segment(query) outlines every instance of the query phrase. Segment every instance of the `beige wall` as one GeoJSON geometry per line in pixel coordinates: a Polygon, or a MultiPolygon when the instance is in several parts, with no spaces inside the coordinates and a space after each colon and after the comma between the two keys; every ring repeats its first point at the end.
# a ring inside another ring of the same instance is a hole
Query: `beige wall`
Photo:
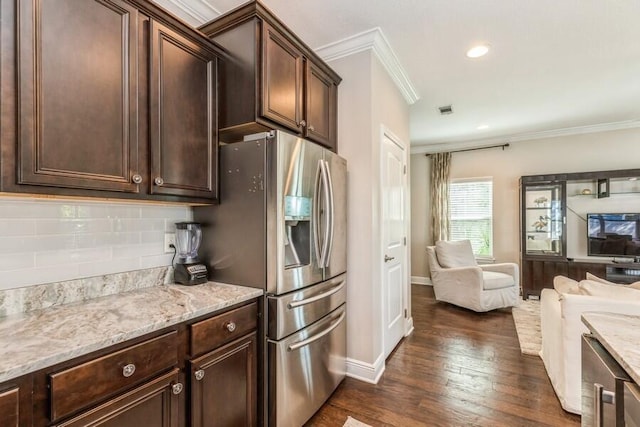
{"type": "Polygon", "coordinates": [[[380,227],[379,204],[380,134],[382,124],[408,145],[409,125],[409,109],[397,88],[376,57],[370,50],[332,61],[330,65],[344,78],[339,88],[338,153],[348,160],[348,240],[347,333],[349,338],[347,344],[348,374],[372,381],[384,365],[382,326],[382,301],[380,261],[380,227]]]}
{"type": "MultiPolygon", "coordinates": [[[[640,151],[637,147],[640,139],[640,129],[622,130],[560,137],[513,143],[506,150],[494,149],[455,153],[452,158],[451,178],[493,177],[494,187],[494,256],[498,262],[519,262],[519,202],[518,181],[520,176],[553,173],[640,168],[640,151]]],[[[424,261],[424,246],[431,243],[425,228],[421,223],[422,218],[428,218],[428,172],[428,166],[425,162],[426,156],[417,154],[411,156],[412,166],[412,239],[414,243],[412,247],[412,277],[428,277],[428,270],[424,261]]]]}

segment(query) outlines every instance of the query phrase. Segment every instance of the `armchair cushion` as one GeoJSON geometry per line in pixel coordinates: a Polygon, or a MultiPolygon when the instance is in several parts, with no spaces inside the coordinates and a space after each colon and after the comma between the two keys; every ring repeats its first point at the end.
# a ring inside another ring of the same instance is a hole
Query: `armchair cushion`
{"type": "Polygon", "coordinates": [[[440,241],[436,242],[436,252],[438,261],[441,267],[448,268],[478,266],[469,240],[462,240],[460,241],[440,241]]]}
{"type": "Polygon", "coordinates": [[[514,278],[511,276],[503,273],[490,271],[483,271],[483,289],[486,290],[500,289],[512,286],[514,286],[514,278]]]}

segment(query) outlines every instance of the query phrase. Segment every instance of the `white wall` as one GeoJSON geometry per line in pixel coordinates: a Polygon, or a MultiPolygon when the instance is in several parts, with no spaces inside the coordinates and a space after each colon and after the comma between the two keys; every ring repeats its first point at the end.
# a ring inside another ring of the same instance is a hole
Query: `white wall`
{"type": "MultiPolygon", "coordinates": [[[[492,176],[494,181],[494,256],[498,262],[519,262],[519,198],[518,181],[520,176],[553,173],[595,171],[640,168],[640,151],[637,147],[640,139],[640,129],[623,130],[568,136],[513,143],[506,150],[494,149],[454,153],[452,161],[451,178],[463,178],[492,176]]],[[[425,180],[425,166],[412,168],[412,210],[414,224],[418,221],[417,216],[428,218],[427,203],[421,198],[428,197],[428,176],[421,189],[414,183],[425,180]]],[[[429,273],[425,263],[413,262],[412,276],[426,277],[429,273]]],[[[432,243],[422,234],[423,230],[418,226],[412,229],[413,242],[421,239],[428,244],[432,243]]],[[[579,243],[570,243],[569,256],[581,256],[575,248],[579,243]]],[[[422,165],[421,155],[413,155],[411,160],[417,165],[422,165]]],[[[414,248],[417,252],[414,256],[419,258],[422,248],[414,248]]]]}
{"type": "Polygon", "coordinates": [[[164,254],[164,231],[174,232],[174,222],[191,219],[192,215],[189,207],[110,202],[74,201],[2,197],[0,203],[0,290],[135,270],[170,265],[172,254],[164,254]]]}
{"type": "Polygon", "coordinates": [[[343,79],[339,88],[338,151],[348,162],[349,225],[348,232],[348,281],[347,302],[348,308],[347,327],[348,341],[347,346],[348,370],[350,375],[368,380],[375,380],[384,367],[384,353],[382,337],[382,304],[380,258],[379,254],[381,242],[379,192],[380,133],[382,124],[408,144],[409,126],[409,113],[407,105],[393,82],[371,51],[365,51],[332,61],[330,65],[343,79]]]}

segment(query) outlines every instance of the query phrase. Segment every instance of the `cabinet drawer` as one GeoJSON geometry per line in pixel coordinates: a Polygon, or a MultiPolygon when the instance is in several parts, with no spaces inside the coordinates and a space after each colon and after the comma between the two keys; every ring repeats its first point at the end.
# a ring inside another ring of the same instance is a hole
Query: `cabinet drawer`
{"type": "Polygon", "coordinates": [[[49,376],[51,399],[51,419],[54,421],[124,390],[177,364],[177,344],[179,340],[175,331],[62,371],[49,376]]]}
{"type": "Polygon", "coordinates": [[[191,325],[191,355],[197,355],[209,351],[221,345],[244,335],[257,327],[257,303],[253,303],[191,325]]]}

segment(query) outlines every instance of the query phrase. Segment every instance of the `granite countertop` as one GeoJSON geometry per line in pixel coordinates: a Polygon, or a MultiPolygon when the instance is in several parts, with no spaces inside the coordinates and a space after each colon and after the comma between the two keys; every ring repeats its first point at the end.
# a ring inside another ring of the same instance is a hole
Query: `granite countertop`
{"type": "Polygon", "coordinates": [[[582,314],[582,321],[606,349],[637,384],[640,384],[640,315],[636,316],[610,313],[588,312],[582,314]]]}
{"type": "Polygon", "coordinates": [[[0,382],[14,378],[148,333],[258,297],[263,293],[258,289],[212,282],[196,286],[167,285],[151,287],[93,299],[87,301],[57,306],[22,314],[11,315],[0,319],[0,382]]]}

